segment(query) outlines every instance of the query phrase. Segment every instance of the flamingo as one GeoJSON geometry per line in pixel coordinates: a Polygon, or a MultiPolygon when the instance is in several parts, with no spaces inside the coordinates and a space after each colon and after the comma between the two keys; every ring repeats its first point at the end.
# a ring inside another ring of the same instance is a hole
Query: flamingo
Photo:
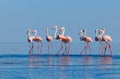
{"type": "Polygon", "coordinates": [[[46,30],[46,39],[48,43],[48,53],[49,51],[50,46],[49,43],[52,43],[52,36],[48,35],[48,27],[46,30]]]}
{"type": "Polygon", "coordinates": [[[34,37],[34,42],[35,40],[38,44],[38,52],[41,53],[42,51],[43,46],[42,39],[43,41],[42,37],[38,36],[37,35],[37,30],[36,29],[32,31],[34,35],[35,39],[34,37]],[[41,42],[41,50],[40,47],[39,42],[40,44],[41,42]]]}
{"type": "Polygon", "coordinates": [[[32,31],[29,29],[28,28],[27,32],[26,32],[28,36],[28,41],[30,45],[31,43],[32,44],[31,48],[29,44],[29,46],[30,49],[29,54],[31,54],[32,50],[34,47],[34,46],[33,42],[35,38],[32,34],[32,31]]]}
{"type": "Polygon", "coordinates": [[[57,54],[58,56],[58,53],[62,50],[63,51],[64,46],[62,42],[62,40],[64,37],[64,36],[59,34],[57,35],[58,28],[57,25],[55,25],[51,28],[54,30],[55,30],[54,35],[54,39],[58,40],[60,42],[61,46],[62,47],[58,50],[57,54]]]}
{"type": "Polygon", "coordinates": [[[104,54],[105,56],[106,50],[108,47],[111,55],[112,57],[112,52],[111,45],[108,43],[113,41],[112,40],[112,39],[109,35],[105,34],[105,30],[106,29],[102,28],[98,31],[100,31],[102,36],[102,41],[106,42],[105,43],[102,51],[103,56],[104,54]]]}
{"type": "Polygon", "coordinates": [[[102,33],[101,35],[100,30],[96,29],[95,30],[95,41],[99,42],[100,43],[99,46],[99,54],[102,46],[103,46],[102,41],[102,33]]]}
{"type": "MultiPolygon", "coordinates": [[[[63,34],[61,35],[65,37],[63,37],[62,42],[64,42],[64,44],[68,44],[69,45],[65,47],[66,50],[66,52],[68,47],[68,55],[70,52],[70,50],[72,39],[70,36],[64,36],[65,30],[65,27],[61,27],[59,31],[63,34]]],[[[63,54],[64,56],[64,53],[63,54]]]]}
{"type": "Polygon", "coordinates": [[[86,30],[85,29],[80,31],[78,32],[79,36],[81,34],[80,40],[85,42],[85,45],[83,49],[80,54],[82,54],[85,49],[85,54],[88,48],[90,52],[90,48],[89,43],[93,41],[92,38],[86,35],[86,30]]]}

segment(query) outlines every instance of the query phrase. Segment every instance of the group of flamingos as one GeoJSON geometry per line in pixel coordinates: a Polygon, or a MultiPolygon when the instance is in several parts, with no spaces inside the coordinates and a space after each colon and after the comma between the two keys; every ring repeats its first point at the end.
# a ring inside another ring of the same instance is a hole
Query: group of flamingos
{"type": "MultiPolygon", "coordinates": [[[[51,29],[55,30],[54,33],[54,39],[58,40],[60,42],[61,46],[62,47],[58,50],[56,55],[58,55],[60,51],[62,51],[62,55],[67,54],[65,55],[69,55],[70,53],[70,51],[72,39],[70,36],[66,36],[64,35],[65,31],[65,27],[58,28],[57,25],[55,25],[51,27],[53,28],[51,29]]],[[[110,50],[110,54],[112,57],[112,52],[111,47],[109,43],[110,42],[112,42],[112,39],[109,35],[105,34],[105,29],[103,28],[99,28],[101,29],[96,29],[95,32],[95,41],[99,42],[100,43],[99,46],[99,50],[102,54],[100,55],[104,56],[105,56],[105,55],[107,48],[110,50]]],[[[43,41],[42,37],[38,36],[37,35],[37,30],[32,30],[28,29],[27,31],[28,39],[29,44],[31,44],[30,47],[29,54],[32,54],[32,51],[34,47],[34,43],[33,43],[34,41],[38,43],[38,51],[40,54],[42,51],[43,44],[42,41],[43,41]],[[41,45],[39,45],[40,42],[41,45]]],[[[85,54],[87,50],[91,51],[89,44],[89,43],[93,41],[91,37],[89,36],[87,36],[86,31],[86,29],[82,29],[84,30],[80,30],[78,33],[80,36],[80,40],[85,42],[85,43],[84,47],[80,53],[81,56],[83,53],[85,54]]],[[[52,35],[51,37],[48,33],[48,27],[46,30],[46,39],[48,43],[48,50],[49,52],[50,44],[51,42],[52,44],[52,38],[53,40],[52,35]]]]}

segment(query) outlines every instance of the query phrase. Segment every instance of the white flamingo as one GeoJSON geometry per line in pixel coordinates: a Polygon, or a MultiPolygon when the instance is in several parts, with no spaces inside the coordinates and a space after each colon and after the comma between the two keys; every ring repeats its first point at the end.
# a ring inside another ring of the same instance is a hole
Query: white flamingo
{"type": "Polygon", "coordinates": [[[103,45],[102,42],[102,35],[100,31],[101,30],[96,29],[95,32],[95,41],[96,41],[100,43],[99,46],[99,52],[100,54],[100,50],[101,50],[103,45]]]}
{"type": "Polygon", "coordinates": [[[42,51],[43,45],[42,41],[43,41],[42,37],[38,36],[37,35],[37,30],[33,30],[34,34],[35,33],[34,37],[35,35],[35,39],[34,42],[35,40],[38,44],[38,52],[41,53],[42,51]],[[40,42],[41,45],[39,45],[40,42]]]}
{"type": "Polygon", "coordinates": [[[30,45],[31,44],[30,46],[29,44],[30,51],[29,49],[29,54],[33,53],[32,52],[32,48],[33,50],[34,46],[33,42],[35,38],[36,37],[32,35],[32,32],[29,28],[26,33],[27,33],[28,37],[27,39],[30,45]],[[32,45],[32,46],[31,47],[31,45],[32,45]]]}
{"type": "MultiPolygon", "coordinates": [[[[66,44],[65,49],[69,56],[70,50],[72,39],[70,36],[65,36],[64,35],[65,31],[65,28],[63,27],[61,27],[59,31],[61,32],[62,36],[63,36],[65,37],[63,37],[62,42],[64,42],[65,46],[66,44]],[[67,51],[68,49],[68,53],[67,51]],[[67,44],[68,44],[68,45],[67,46],[67,44]]],[[[64,56],[64,53],[63,54],[64,56]]]]}
{"type": "Polygon", "coordinates": [[[102,41],[106,42],[105,43],[103,47],[103,49],[102,54],[105,55],[107,47],[108,48],[109,48],[111,56],[112,56],[112,52],[111,45],[108,43],[113,41],[112,40],[112,39],[109,35],[105,34],[105,30],[106,29],[102,28],[98,31],[100,31],[102,36],[102,41]]]}
{"type": "Polygon", "coordinates": [[[80,40],[85,42],[85,45],[83,49],[80,54],[84,53],[82,52],[85,51],[85,54],[88,48],[90,52],[91,50],[89,44],[91,41],[92,43],[92,38],[86,35],[86,30],[84,29],[85,30],[81,30],[77,33],[80,35],[81,33],[80,40]]]}
{"type": "Polygon", "coordinates": [[[46,30],[46,39],[48,43],[48,52],[49,54],[50,42],[52,45],[52,35],[51,37],[48,33],[48,27],[46,30]]]}
{"type": "Polygon", "coordinates": [[[54,33],[54,38],[60,42],[61,46],[62,47],[58,50],[57,54],[58,56],[58,53],[62,50],[63,52],[64,46],[62,42],[62,38],[63,40],[64,36],[60,34],[57,35],[58,28],[57,25],[55,25],[51,28],[56,31],[54,33]]]}

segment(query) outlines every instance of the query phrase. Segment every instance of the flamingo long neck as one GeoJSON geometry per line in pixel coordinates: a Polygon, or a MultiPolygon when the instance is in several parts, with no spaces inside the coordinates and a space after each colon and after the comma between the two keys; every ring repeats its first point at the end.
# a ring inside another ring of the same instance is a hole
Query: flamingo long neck
{"type": "Polygon", "coordinates": [[[27,31],[27,33],[28,37],[32,36],[31,33],[31,31],[27,31]]]}
{"type": "Polygon", "coordinates": [[[101,35],[104,35],[105,34],[105,30],[104,29],[101,33],[101,35]]]}
{"type": "Polygon", "coordinates": [[[84,35],[82,31],[80,36],[82,37],[84,35]]]}
{"type": "Polygon", "coordinates": [[[62,35],[64,36],[65,30],[64,28],[62,31],[62,35]]]}
{"type": "Polygon", "coordinates": [[[37,34],[37,30],[34,35],[36,38],[37,34]]]}
{"type": "Polygon", "coordinates": [[[56,33],[57,35],[58,28],[55,28],[54,38],[56,38],[56,33]]]}
{"type": "Polygon", "coordinates": [[[46,37],[48,37],[48,27],[46,30],[46,37]]]}
{"type": "Polygon", "coordinates": [[[98,30],[96,28],[95,32],[95,36],[98,36],[98,30]]]}
{"type": "Polygon", "coordinates": [[[85,29],[83,33],[82,31],[84,37],[85,35],[86,37],[86,31],[85,29]]]}
{"type": "Polygon", "coordinates": [[[32,36],[30,32],[26,33],[28,34],[28,38],[30,36],[32,36]]]}

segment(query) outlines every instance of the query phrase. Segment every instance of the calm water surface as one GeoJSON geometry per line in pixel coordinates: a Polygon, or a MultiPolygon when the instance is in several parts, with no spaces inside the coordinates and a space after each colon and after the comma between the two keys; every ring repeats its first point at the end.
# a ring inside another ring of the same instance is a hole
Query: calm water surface
{"type": "MultiPolygon", "coordinates": [[[[120,63],[119,48],[117,44],[112,44],[113,52],[114,53],[113,57],[111,57],[108,55],[104,57],[98,55],[97,47],[93,45],[93,47],[91,44],[93,54],[84,55],[80,56],[79,53],[82,47],[83,46],[79,46],[79,44],[73,44],[73,46],[71,49],[71,55],[69,56],[63,56],[61,55],[57,56],[49,54],[50,55],[46,54],[48,49],[44,48],[43,51],[44,54],[41,55],[37,54],[37,48],[34,48],[34,52],[33,50],[34,55],[29,56],[28,53],[28,45],[24,43],[18,43],[16,44],[10,43],[8,44],[1,44],[0,47],[0,72],[0,79],[103,79],[101,78],[108,79],[120,79],[120,63]]],[[[56,44],[57,48],[54,48],[54,52],[56,52],[59,47],[56,44]]],[[[51,49],[50,51],[52,51],[51,49]]]]}

